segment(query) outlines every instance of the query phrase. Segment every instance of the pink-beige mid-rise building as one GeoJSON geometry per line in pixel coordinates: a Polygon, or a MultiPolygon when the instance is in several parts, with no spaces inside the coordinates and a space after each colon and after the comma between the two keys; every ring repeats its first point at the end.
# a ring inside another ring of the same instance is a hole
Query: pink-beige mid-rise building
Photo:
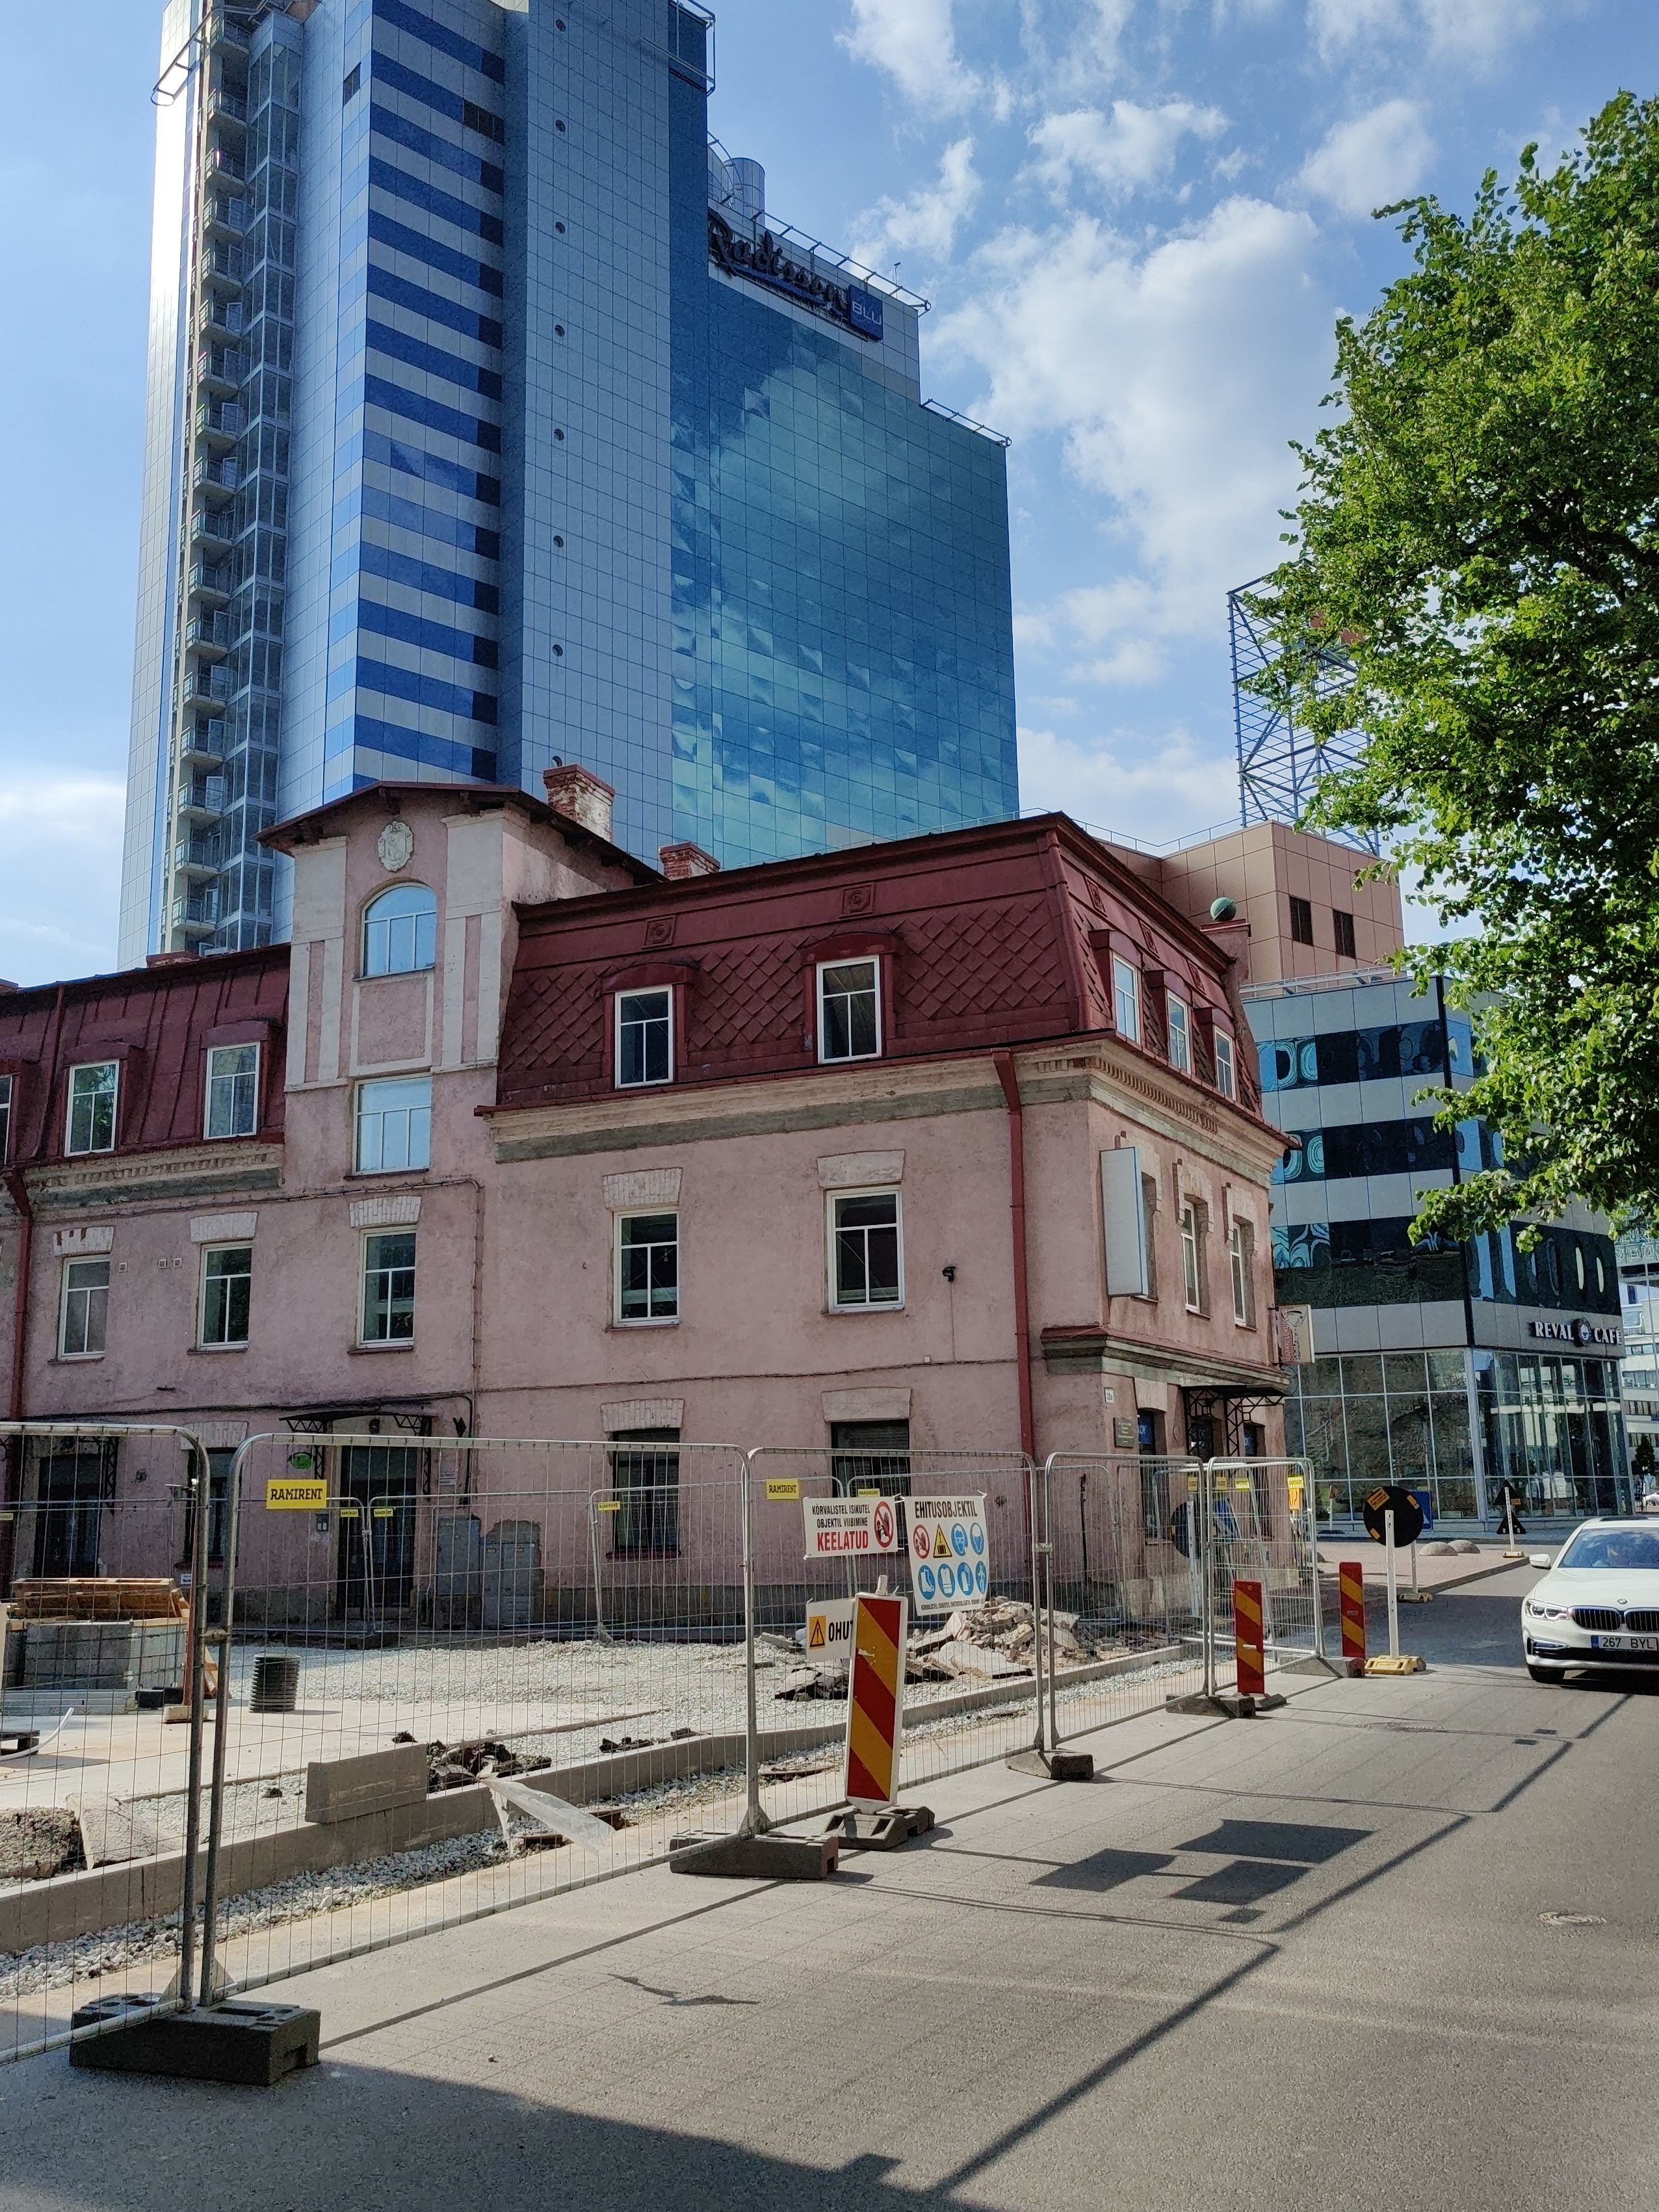
{"type": "MultiPolygon", "coordinates": [[[[292,944],[0,994],[0,1377],[14,1418],[179,1422],[219,1454],[261,1431],[340,1441],[425,1433],[812,1446],[821,1450],[1271,1454],[1282,1449],[1267,1190],[1285,1139],[1263,1120],[1237,982],[1260,888],[1255,848],[1183,862],[1170,879],[1056,814],[723,872],[693,845],[666,848],[659,872],[610,842],[607,787],[574,766],[550,772],[550,805],[514,791],[373,786],[268,834],[295,870],[292,944]],[[1206,912],[1237,879],[1237,919],[1206,912]]],[[[131,1440],[112,1455],[14,1449],[7,1464],[9,1573],[94,1572],[155,1453],[131,1440]]],[[[317,1561],[288,1570],[285,1552],[332,1532],[255,1510],[244,1534],[248,1579],[273,1615],[316,1604],[317,1561]]],[[[167,1571],[184,1540],[184,1508],[149,1516],[151,1571],[167,1571]]],[[[1255,950],[1293,935],[1261,911],[1255,950]]]]}

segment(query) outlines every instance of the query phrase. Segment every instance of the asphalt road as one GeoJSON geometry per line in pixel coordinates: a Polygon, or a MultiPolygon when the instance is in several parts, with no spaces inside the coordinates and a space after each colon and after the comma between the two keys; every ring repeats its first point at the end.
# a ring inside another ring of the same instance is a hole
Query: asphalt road
{"type": "Polygon", "coordinates": [[[1659,1693],[1588,1678],[1556,1690],[1531,1685],[1519,1662],[1516,1599],[1534,1577],[1525,1570],[1404,1612],[1405,1642],[1431,1662],[1423,1677],[1317,1685],[1258,1721],[1210,1723],[1158,1717],[1100,1734],[1095,1784],[1047,1786],[988,1767],[939,1787],[933,1837],[814,1887],[697,1881],[651,1871],[313,1975],[276,1990],[322,2005],[324,2064],[270,2093],[74,2074],[62,2055],[0,2070],[0,2206],[269,2212],[387,2207],[920,2212],[920,2207],[1415,2209],[1631,2208],[1659,2201],[1659,1901],[1653,1873],[1659,1693]]]}

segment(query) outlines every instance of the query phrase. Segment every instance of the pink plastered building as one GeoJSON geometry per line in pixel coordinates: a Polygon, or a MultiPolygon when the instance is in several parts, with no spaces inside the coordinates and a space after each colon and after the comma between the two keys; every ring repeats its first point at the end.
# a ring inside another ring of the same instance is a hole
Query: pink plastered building
{"type": "MultiPolygon", "coordinates": [[[[381,785],[270,833],[295,868],[292,944],[0,995],[0,1101],[5,1108],[0,1278],[7,1395],[14,1418],[180,1422],[219,1455],[267,1430],[335,1475],[325,1513],[246,1516],[243,1580],[273,1621],[362,1603],[337,1505],[355,1495],[398,1541],[382,1602],[432,1607],[459,1511],[397,1446],[412,1433],[595,1440],[556,1529],[544,1500],[496,1501],[495,1538],[531,1561],[526,1617],[580,1614],[583,1601],[552,1567],[588,1547],[592,1491],[705,1442],[878,1454],[1271,1455],[1281,1448],[1267,1185],[1285,1140],[1261,1119],[1229,927],[1185,918],[1115,853],[1057,815],[723,872],[693,846],[665,848],[660,873],[611,843],[606,787],[576,767],[550,772],[549,804],[515,791],[381,785]]],[[[108,1453],[14,1449],[8,1461],[8,1572],[167,1571],[185,1541],[179,1469],[133,1438],[108,1453]]],[[[710,1588],[735,1582],[730,1518],[651,1525],[635,1500],[636,1552],[673,1548],[710,1588]]],[[[1006,1542],[1019,1544],[1023,1492],[1001,1489],[1006,1542]]]]}

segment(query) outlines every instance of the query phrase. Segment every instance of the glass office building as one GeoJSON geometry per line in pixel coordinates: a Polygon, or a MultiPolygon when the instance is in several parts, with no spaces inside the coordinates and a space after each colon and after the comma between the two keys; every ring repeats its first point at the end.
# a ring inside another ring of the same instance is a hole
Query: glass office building
{"type": "Polygon", "coordinates": [[[1474,1074],[1468,1020],[1386,970],[1246,988],[1243,999],[1260,1053],[1264,1112],[1297,1142],[1275,1175],[1273,1236],[1277,1301],[1310,1311],[1313,1340],[1286,1407],[1289,1449],[1314,1459],[1322,1510],[1338,1521],[1357,1520],[1364,1492],[1388,1480],[1430,1491],[1440,1516],[1497,1524],[1507,1485],[1522,1513],[1547,1522],[1628,1508],[1631,1498],[1619,1375],[1624,1345],[1615,1247],[1600,1219],[1577,1206],[1523,1251],[1514,1226],[1464,1244],[1411,1241],[1419,1190],[1445,1186],[1495,1158],[1492,1133],[1475,1118],[1443,1133],[1419,1095],[1430,1084],[1466,1088],[1474,1074]]]}
{"type": "Polygon", "coordinates": [[[258,944],[284,930],[281,867],[256,842],[269,824],[375,778],[513,783],[534,791],[554,761],[578,759],[617,787],[617,838],[650,859],[661,843],[691,839],[733,864],[1005,817],[1017,811],[1005,454],[1001,441],[921,400],[917,300],[775,222],[758,169],[709,145],[712,18],[676,0],[617,0],[601,15],[526,0],[170,0],[163,17],[143,532],[120,952],[258,944]]]}

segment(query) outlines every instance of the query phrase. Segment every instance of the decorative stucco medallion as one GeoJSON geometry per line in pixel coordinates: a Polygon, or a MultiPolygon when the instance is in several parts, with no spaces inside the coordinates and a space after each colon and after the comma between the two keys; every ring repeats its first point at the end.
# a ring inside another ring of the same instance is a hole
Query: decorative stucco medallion
{"type": "Polygon", "coordinates": [[[377,855],[383,867],[389,872],[397,872],[407,866],[413,854],[415,842],[410,827],[401,819],[394,819],[384,828],[377,842],[377,855]]]}

